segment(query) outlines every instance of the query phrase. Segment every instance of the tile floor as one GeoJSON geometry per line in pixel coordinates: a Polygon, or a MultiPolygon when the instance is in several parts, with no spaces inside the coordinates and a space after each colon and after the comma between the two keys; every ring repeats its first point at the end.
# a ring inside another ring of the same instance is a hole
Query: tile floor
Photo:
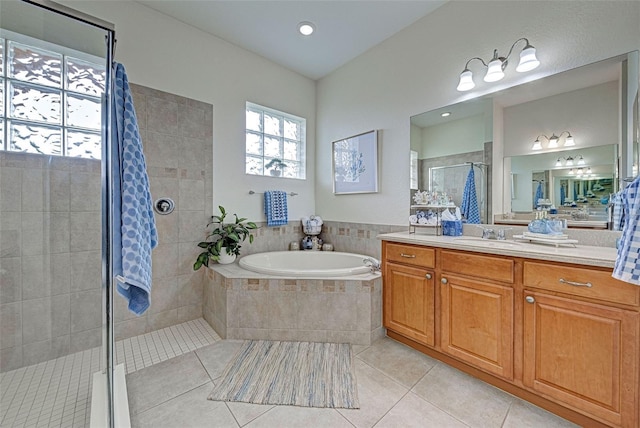
{"type": "Polygon", "coordinates": [[[329,427],[333,428],[348,427],[476,427],[481,428],[502,427],[535,428],[572,427],[576,425],[538,408],[388,338],[385,338],[368,347],[354,346],[358,391],[361,408],[357,410],[308,408],[208,401],[207,397],[227,364],[241,345],[241,341],[222,340],[183,355],[128,374],[127,381],[132,427],[251,427],[329,427]]]}
{"type": "MultiPolygon", "coordinates": [[[[101,348],[94,348],[34,365],[6,372],[0,374],[0,427],[89,427],[92,380],[92,374],[100,369],[101,348]]],[[[193,351],[204,346],[217,342],[220,338],[204,319],[198,319],[116,342],[116,363],[125,363],[126,373],[131,373],[144,368],[193,351]]]]}

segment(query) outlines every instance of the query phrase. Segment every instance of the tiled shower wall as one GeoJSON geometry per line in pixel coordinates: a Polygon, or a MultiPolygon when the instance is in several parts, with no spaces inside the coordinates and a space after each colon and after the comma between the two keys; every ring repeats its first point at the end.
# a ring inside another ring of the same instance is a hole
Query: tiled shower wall
{"type": "Polygon", "coordinates": [[[213,105],[137,85],[132,83],[131,87],[146,159],[152,198],[168,197],[175,201],[175,210],[169,215],[155,215],[159,238],[159,245],[153,252],[153,282],[151,307],[139,318],[127,310],[124,299],[117,297],[115,304],[115,339],[122,339],[202,317],[203,272],[193,272],[192,266],[198,251],[197,242],[201,241],[208,218],[212,215],[212,155],[213,105]]]}
{"type": "MultiPolygon", "coordinates": [[[[0,152],[0,371],[5,371],[101,345],[101,206],[100,161],[28,154],[0,152]]],[[[212,131],[213,109],[210,105],[132,84],[135,106],[144,147],[153,198],[170,197],[176,202],[176,210],[168,216],[156,216],[160,243],[153,253],[153,277],[152,306],[141,318],[129,313],[122,297],[115,296],[116,339],[121,339],[165,327],[202,316],[202,272],[192,272],[192,266],[212,204],[212,131]]]]}

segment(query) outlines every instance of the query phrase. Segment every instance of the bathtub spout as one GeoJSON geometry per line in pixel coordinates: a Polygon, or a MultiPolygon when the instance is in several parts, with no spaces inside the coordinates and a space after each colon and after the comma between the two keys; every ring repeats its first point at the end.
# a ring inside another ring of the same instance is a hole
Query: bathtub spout
{"type": "Polygon", "coordinates": [[[366,257],[368,258],[363,259],[363,263],[370,268],[372,273],[376,272],[381,270],[381,266],[379,261],[371,257],[366,257]]]}

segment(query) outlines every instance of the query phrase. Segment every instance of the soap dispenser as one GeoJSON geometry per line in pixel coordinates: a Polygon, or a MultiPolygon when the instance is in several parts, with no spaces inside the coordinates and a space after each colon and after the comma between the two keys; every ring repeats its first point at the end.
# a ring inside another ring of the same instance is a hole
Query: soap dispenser
{"type": "Polygon", "coordinates": [[[542,234],[546,233],[546,211],[535,211],[535,218],[529,223],[528,227],[528,231],[534,233],[538,233],[542,234]]]}

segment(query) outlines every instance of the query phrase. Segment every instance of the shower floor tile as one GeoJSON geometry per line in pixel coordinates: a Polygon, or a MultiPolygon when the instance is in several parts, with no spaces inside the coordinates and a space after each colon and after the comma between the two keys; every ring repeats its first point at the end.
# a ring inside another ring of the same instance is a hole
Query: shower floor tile
{"type": "MultiPolygon", "coordinates": [[[[94,348],[52,360],[6,372],[0,374],[0,426],[5,427],[55,426],[74,427],[89,427],[92,383],[92,374],[100,369],[101,348],[94,348]]],[[[126,373],[131,373],[141,369],[214,343],[221,339],[203,318],[198,319],[116,342],[115,351],[117,364],[124,363],[126,373]]]]}

